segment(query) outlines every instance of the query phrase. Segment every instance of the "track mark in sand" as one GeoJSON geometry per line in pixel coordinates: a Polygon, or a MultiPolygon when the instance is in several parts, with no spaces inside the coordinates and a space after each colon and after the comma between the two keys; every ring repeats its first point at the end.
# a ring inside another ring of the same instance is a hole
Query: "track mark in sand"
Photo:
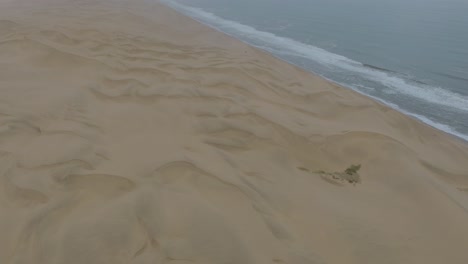
{"type": "Polygon", "coordinates": [[[218,118],[218,115],[214,113],[208,112],[201,112],[200,110],[200,113],[196,114],[196,117],[205,118],[218,118]]]}
{"type": "Polygon", "coordinates": [[[260,173],[256,172],[245,172],[245,176],[246,175],[254,179],[257,179],[264,182],[271,184],[273,183],[273,181],[267,178],[260,173]]]}
{"type": "Polygon", "coordinates": [[[146,223],[139,217],[137,217],[138,223],[142,231],[146,237],[145,241],[141,247],[133,254],[133,258],[137,258],[139,256],[144,253],[144,251],[150,247],[154,250],[160,251],[160,245],[156,239],[154,238],[149,229],[146,223]]]}
{"type": "Polygon", "coordinates": [[[0,44],[5,41],[10,39],[11,37],[15,37],[18,35],[17,32],[17,28],[21,27],[19,26],[21,25],[17,23],[9,20],[0,20],[0,44]]]}
{"type": "Polygon", "coordinates": [[[91,193],[96,194],[102,196],[118,196],[129,192],[133,190],[136,186],[134,182],[124,177],[115,175],[101,174],[94,174],[80,175],[77,174],[73,175],[69,175],[59,181],[63,185],[67,191],[78,191],[86,193],[91,193]]]}
{"type": "Polygon", "coordinates": [[[16,161],[11,154],[7,153],[3,153],[5,154],[0,156],[2,157],[0,165],[0,184],[3,185],[2,191],[6,196],[10,202],[18,204],[21,206],[26,207],[33,206],[46,203],[49,199],[46,195],[39,191],[28,188],[23,188],[15,184],[12,180],[11,172],[15,169],[16,165],[16,161]]]}
{"type": "Polygon", "coordinates": [[[15,248],[8,263],[30,263],[35,262],[37,258],[46,257],[36,250],[35,246],[39,244],[44,243],[49,240],[50,235],[55,233],[65,221],[64,220],[75,207],[75,201],[68,199],[64,199],[57,203],[44,206],[34,213],[34,214],[26,223],[16,241],[10,241],[15,244],[15,248]]]}
{"type": "Polygon", "coordinates": [[[39,191],[27,188],[22,188],[14,184],[8,179],[4,184],[4,190],[7,196],[11,202],[19,205],[25,207],[35,206],[35,205],[47,203],[49,199],[46,195],[39,191]]]}
{"type": "Polygon", "coordinates": [[[39,31],[39,33],[42,37],[46,38],[51,41],[57,43],[64,45],[71,46],[75,46],[80,44],[80,40],[74,39],[70,37],[64,33],[59,31],[49,30],[41,30],[43,31],[39,31]]]}
{"type": "Polygon", "coordinates": [[[135,95],[137,91],[147,89],[149,85],[137,79],[132,78],[126,79],[120,79],[104,78],[98,86],[91,88],[91,91],[96,94],[107,97],[111,98],[126,97],[124,96],[131,97],[135,95]],[[113,87],[112,88],[107,87],[113,87]]]}
{"type": "Polygon", "coordinates": [[[66,161],[48,164],[43,164],[35,166],[25,166],[21,164],[18,164],[18,168],[31,169],[35,170],[38,169],[53,169],[59,167],[63,167],[76,168],[81,167],[89,170],[94,169],[94,166],[89,162],[84,160],[78,159],[71,159],[73,160],[68,160],[66,161]]]}
{"type": "Polygon", "coordinates": [[[62,164],[71,160],[80,160],[85,163],[87,167],[93,167],[99,160],[94,154],[95,150],[95,146],[90,142],[81,138],[63,134],[57,135],[43,135],[35,138],[26,146],[24,146],[18,154],[19,161],[18,162],[18,166],[24,168],[32,168],[44,166],[50,166],[56,164],[62,164]],[[41,152],[42,149],[47,149],[47,152],[41,152]],[[54,141],[54,144],[49,143],[54,141]]]}
{"type": "Polygon", "coordinates": [[[0,32],[4,33],[4,31],[9,30],[20,25],[10,20],[2,20],[4,19],[0,20],[0,32]]]}
{"type": "Polygon", "coordinates": [[[173,184],[182,181],[187,182],[193,185],[196,185],[201,182],[199,181],[208,180],[208,182],[203,182],[203,188],[208,186],[220,188],[221,187],[228,187],[236,189],[243,193],[245,193],[240,186],[228,180],[212,174],[204,170],[189,162],[185,161],[175,161],[166,164],[162,166],[155,170],[152,174],[157,179],[163,184],[173,184]]]}
{"type": "Polygon", "coordinates": [[[293,139],[300,138],[306,140],[305,138],[299,135],[289,128],[274,121],[257,113],[253,112],[248,112],[244,113],[231,113],[224,116],[225,118],[229,118],[243,122],[245,122],[251,126],[253,125],[262,128],[262,131],[269,131],[269,134],[275,134],[284,135],[284,138],[295,138],[293,139]]]}
{"type": "Polygon", "coordinates": [[[41,204],[47,203],[48,197],[44,194],[36,190],[28,188],[23,188],[15,184],[12,180],[12,172],[16,167],[16,161],[13,155],[8,153],[0,153],[0,180],[1,190],[7,197],[9,202],[25,207],[33,206],[41,204]]]}
{"type": "Polygon", "coordinates": [[[266,193],[259,188],[257,184],[253,184],[248,178],[242,177],[241,180],[249,189],[250,199],[249,199],[252,204],[252,208],[259,214],[267,228],[276,239],[283,241],[292,241],[294,236],[286,227],[282,221],[280,215],[277,211],[273,209],[268,201],[270,200],[266,193]]]}
{"type": "Polygon", "coordinates": [[[289,232],[283,223],[278,220],[278,215],[277,215],[270,209],[266,210],[266,208],[262,208],[265,206],[259,206],[259,204],[255,204],[255,203],[254,202],[253,207],[257,212],[262,217],[263,221],[268,229],[275,238],[282,241],[290,241],[293,239],[293,235],[289,232]]]}
{"type": "Polygon", "coordinates": [[[207,144],[224,150],[231,151],[246,151],[252,148],[254,143],[262,140],[250,132],[244,130],[226,127],[220,131],[212,133],[208,133],[209,137],[202,141],[207,144]]]}
{"type": "Polygon", "coordinates": [[[178,93],[174,91],[169,92],[168,89],[142,89],[128,90],[128,92],[121,93],[118,89],[111,94],[106,92],[102,93],[102,88],[92,88],[88,89],[100,100],[104,100],[118,102],[127,102],[136,101],[140,103],[147,103],[151,104],[163,100],[169,100],[194,101],[204,100],[205,101],[217,101],[224,102],[230,104],[234,101],[228,98],[208,95],[191,94],[183,90],[178,93]]]}
{"type": "Polygon", "coordinates": [[[116,78],[105,77],[102,81],[102,85],[106,87],[109,86],[113,87],[117,86],[132,87],[138,87],[147,88],[149,85],[146,83],[137,79],[138,78],[116,78]]]}
{"type": "Polygon", "coordinates": [[[270,135],[271,134],[266,125],[255,120],[247,119],[237,119],[230,115],[228,119],[206,119],[201,122],[199,132],[203,135],[202,140],[204,143],[226,151],[246,151],[260,147],[269,147],[278,146],[278,144],[274,141],[270,135]]]}
{"type": "Polygon", "coordinates": [[[424,167],[430,171],[434,172],[437,175],[443,180],[456,185],[460,186],[464,186],[468,184],[468,177],[467,179],[468,174],[458,173],[452,172],[446,169],[437,166],[433,164],[426,161],[421,160],[420,162],[424,167]]]}
{"type": "Polygon", "coordinates": [[[34,134],[38,135],[42,132],[41,131],[40,127],[27,120],[22,119],[18,118],[6,118],[2,120],[0,118],[0,133],[9,133],[30,132],[34,134]]]}
{"type": "Polygon", "coordinates": [[[84,135],[71,130],[54,130],[50,131],[41,131],[41,134],[44,135],[68,135],[76,137],[79,137],[85,140],[90,140],[90,138],[84,135]]]}

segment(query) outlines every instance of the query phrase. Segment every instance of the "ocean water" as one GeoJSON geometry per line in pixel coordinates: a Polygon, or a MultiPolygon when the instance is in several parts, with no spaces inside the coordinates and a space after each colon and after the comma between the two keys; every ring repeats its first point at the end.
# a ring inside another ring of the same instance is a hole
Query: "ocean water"
{"type": "Polygon", "coordinates": [[[468,141],[468,0],[287,0],[163,0],[171,7],[201,22],[259,48],[267,51],[280,58],[342,85],[369,96],[437,128],[464,139],[468,141]]]}

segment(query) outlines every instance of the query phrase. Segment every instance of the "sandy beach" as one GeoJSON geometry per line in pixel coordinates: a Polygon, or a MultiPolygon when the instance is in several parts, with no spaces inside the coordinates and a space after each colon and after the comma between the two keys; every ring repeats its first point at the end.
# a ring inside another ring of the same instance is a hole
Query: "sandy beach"
{"type": "Polygon", "coordinates": [[[468,144],[430,127],[352,91],[331,83],[181,15],[157,2],[118,0],[0,0],[0,264],[111,264],[124,263],[219,264],[223,263],[352,264],[374,263],[383,264],[464,264],[468,263],[468,144]],[[352,165],[361,165],[359,172],[344,171],[352,165]]]}

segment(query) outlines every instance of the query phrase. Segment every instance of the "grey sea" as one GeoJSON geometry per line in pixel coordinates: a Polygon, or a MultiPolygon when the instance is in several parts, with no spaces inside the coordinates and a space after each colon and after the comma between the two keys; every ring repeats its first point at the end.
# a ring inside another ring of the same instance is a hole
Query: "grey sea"
{"type": "Polygon", "coordinates": [[[435,127],[464,139],[468,141],[468,1],[462,0],[286,0],[163,0],[171,7],[201,22],[259,48],[269,52],[282,59],[344,86],[371,97],[435,127]]]}

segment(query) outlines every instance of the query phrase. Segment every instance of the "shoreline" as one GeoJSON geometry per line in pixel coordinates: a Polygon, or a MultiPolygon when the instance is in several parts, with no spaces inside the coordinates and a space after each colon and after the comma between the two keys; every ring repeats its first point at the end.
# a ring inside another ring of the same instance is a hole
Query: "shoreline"
{"type": "MultiPolygon", "coordinates": [[[[183,15],[188,17],[193,20],[216,31],[233,38],[254,48],[264,52],[284,62],[295,66],[303,70],[344,88],[352,90],[374,101],[376,101],[386,106],[398,111],[407,116],[430,127],[447,134],[467,144],[468,144],[468,135],[456,131],[448,125],[434,121],[423,115],[404,110],[396,104],[366,93],[340,82],[333,80],[313,71],[302,67],[294,62],[286,60],[275,54],[254,45],[245,40],[241,39],[230,33],[222,30],[214,26],[209,24],[202,19],[190,15],[183,12],[192,12],[185,10],[180,10],[178,9],[193,8],[181,4],[175,3],[170,0],[162,0],[161,3],[183,15]]],[[[376,69],[380,71],[388,71],[388,70],[370,65],[363,64],[364,67],[368,67],[376,69]]]]}
{"type": "Polygon", "coordinates": [[[8,263],[68,264],[138,264],[171,263],[217,264],[221,263],[258,264],[284,263],[297,264],[358,264],[365,263],[468,264],[468,147],[466,143],[353,90],[338,85],[202,24],[164,5],[141,0],[90,1],[54,0],[0,0],[0,101],[0,258],[8,263]]]}

